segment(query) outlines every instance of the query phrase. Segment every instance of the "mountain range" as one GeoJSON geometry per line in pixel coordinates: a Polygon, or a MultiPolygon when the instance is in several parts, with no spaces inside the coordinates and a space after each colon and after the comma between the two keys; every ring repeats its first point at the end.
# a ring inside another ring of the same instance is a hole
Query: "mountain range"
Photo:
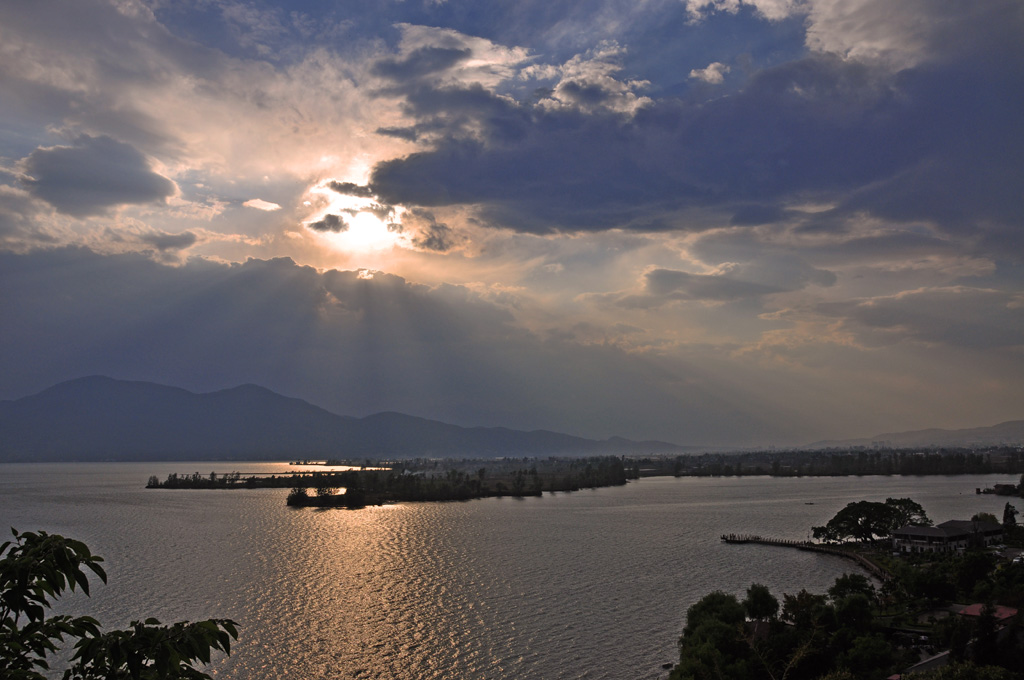
{"type": "Polygon", "coordinates": [[[805,447],[811,449],[882,445],[891,448],[934,447],[965,447],[995,445],[1011,445],[1024,443],[1024,420],[1013,420],[991,426],[951,430],[934,428],[912,431],[882,434],[868,438],[820,441],[805,447]]]}
{"type": "MultiPolygon", "coordinates": [[[[0,462],[195,460],[275,460],[308,458],[375,459],[429,457],[526,457],[639,454],[675,455],[693,452],[695,448],[659,441],[634,441],[617,437],[595,440],[545,430],[525,431],[496,427],[464,427],[388,411],[361,418],[335,414],[300,399],[283,396],[265,388],[249,384],[204,394],[160,384],[92,376],[63,382],[32,396],[0,402],[0,462]]],[[[868,438],[819,441],[802,448],[841,448],[880,445],[894,448],[1024,443],[1024,419],[991,426],[956,430],[933,429],[883,434],[868,438]]]]}
{"type": "Polygon", "coordinates": [[[175,460],[345,458],[484,457],[572,455],[673,454],[685,452],[682,447],[659,441],[637,442],[615,437],[599,441],[543,430],[531,431],[478,427],[468,428],[392,412],[358,418],[334,414],[300,399],[287,397],[252,384],[205,394],[159,384],[92,376],[67,381],[20,400],[0,401],[0,462],[33,461],[175,460]]]}

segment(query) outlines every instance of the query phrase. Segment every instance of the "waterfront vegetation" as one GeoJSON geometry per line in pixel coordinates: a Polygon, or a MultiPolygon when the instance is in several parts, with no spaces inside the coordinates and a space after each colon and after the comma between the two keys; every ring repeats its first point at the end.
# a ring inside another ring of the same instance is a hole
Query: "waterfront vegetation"
{"type": "MultiPolygon", "coordinates": [[[[1017,524],[1015,507],[1007,503],[1003,515],[1006,553],[979,545],[959,553],[894,554],[887,534],[896,522],[891,516],[894,508],[921,525],[930,523],[920,506],[909,499],[889,499],[875,508],[852,502],[830,521],[833,541],[851,540],[841,545],[881,567],[886,576],[877,584],[860,574],[841,575],[824,595],[803,591],[778,598],[763,585],[753,584],[742,599],[716,590],[690,607],[679,644],[680,660],[671,672],[671,680],[726,678],[733,680],[869,680],[897,674],[916,680],[1011,680],[1024,678],[1024,633],[1019,614],[1003,622],[997,617],[998,607],[1024,610],[1024,564],[1007,558],[1024,547],[1024,530],[1017,524]],[[907,673],[916,663],[943,654],[948,665],[907,673]],[[960,614],[966,604],[982,603],[978,616],[960,614]],[[875,518],[880,521],[855,530],[858,519],[875,518]]],[[[993,520],[980,513],[971,519],[993,520]]]]}
{"type": "MultiPolygon", "coordinates": [[[[1020,447],[998,446],[981,449],[940,448],[923,451],[917,449],[895,450],[837,449],[741,452],[661,457],[608,456],[583,458],[415,459],[388,463],[371,460],[327,460],[322,467],[350,466],[358,469],[340,471],[294,472],[286,474],[199,473],[172,473],[163,480],[150,476],[146,488],[190,489],[293,488],[291,499],[293,505],[345,506],[350,507],[398,501],[465,500],[482,497],[539,495],[546,491],[567,491],[624,484],[629,479],[654,476],[776,476],[938,475],[1003,473],[1024,476],[1024,452],[1020,447]],[[339,489],[347,489],[348,499],[337,497],[339,489]]],[[[1024,493],[1024,484],[998,484],[981,492],[1016,496],[1024,493]]],[[[300,461],[294,464],[312,465],[311,461],[300,461]]]]}
{"type": "Polygon", "coordinates": [[[947,475],[1000,473],[1018,475],[1024,473],[1024,450],[1019,446],[991,446],[982,448],[958,448],[954,447],[889,449],[871,449],[763,450],[734,453],[715,453],[670,457],[642,457],[634,459],[643,476],[669,475],[682,476],[769,476],[784,477],[872,475],[947,475]]]}
{"type": "Polygon", "coordinates": [[[12,529],[13,539],[0,545],[0,677],[13,680],[45,680],[53,675],[49,658],[56,655],[66,641],[74,641],[74,652],[62,677],[67,680],[211,680],[209,676],[195,668],[209,663],[213,651],[230,652],[231,641],[238,637],[235,621],[220,619],[163,625],[154,618],[132,622],[128,629],[102,632],[98,620],[89,616],[54,615],[50,611],[56,600],[68,591],[80,590],[88,596],[90,574],[106,583],[106,574],[101,565],[102,558],[91,554],[85,543],[44,532],[18,532],[12,529]]]}
{"type": "Polygon", "coordinates": [[[151,476],[146,488],[198,489],[289,488],[288,504],[298,506],[359,507],[390,502],[470,500],[476,498],[510,496],[538,496],[545,492],[566,491],[621,485],[638,476],[638,469],[619,456],[585,458],[509,459],[483,461],[449,460],[415,460],[392,464],[387,468],[378,467],[337,471],[300,472],[278,475],[243,475],[237,472],[222,474],[171,474],[163,481],[151,476]]]}
{"type": "Polygon", "coordinates": [[[933,523],[927,516],[922,506],[909,498],[889,498],[883,503],[879,502],[861,501],[850,503],[838,512],[826,525],[812,528],[814,538],[828,543],[844,541],[850,539],[865,542],[874,541],[876,537],[888,537],[895,530],[906,525],[929,526],[933,523]]]}

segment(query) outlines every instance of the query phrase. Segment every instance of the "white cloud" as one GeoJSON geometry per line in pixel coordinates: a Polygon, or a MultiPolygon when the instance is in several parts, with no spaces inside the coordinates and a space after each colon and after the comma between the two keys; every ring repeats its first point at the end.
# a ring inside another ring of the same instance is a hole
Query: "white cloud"
{"type": "Polygon", "coordinates": [[[243,203],[243,206],[248,207],[267,212],[280,210],[281,206],[275,203],[256,198],[248,200],[243,203]]]}
{"type": "Polygon", "coordinates": [[[943,13],[941,3],[913,0],[895,3],[878,0],[816,0],[811,4],[808,17],[807,44],[811,49],[835,53],[854,58],[883,60],[898,68],[913,66],[933,49],[932,41],[943,13]]]}
{"type": "MultiPolygon", "coordinates": [[[[64,21],[36,21],[34,14],[50,11],[41,3],[36,13],[29,4],[19,12],[4,12],[0,35],[5,48],[2,71],[10,82],[20,84],[22,96],[48,89],[49,100],[37,102],[52,114],[54,100],[68,102],[57,124],[69,129],[113,136],[162,159],[171,172],[200,171],[229,174],[231,178],[302,175],[331,163],[324,150],[337,160],[370,150],[365,131],[387,116],[383,103],[379,108],[356,87],[359,69],[323,49],[315,49],[286,66],[277,67],[265,61],[237,59],[173,38],[151,15],[123,16],[104,3],[83,1],[63,7],[64,21]],[[63,47],[58,51],[43,49],[55,43],[63,47]]],[[[26,111],[27,116],[42,114],[42,108],[26,111]]]]}
{"type": "Polygon", "coordinates": [[[416,63],[426,51],[445,50],[461,52],[463,56],[442,68],[425,73],[419,70],[418,75],[426,76],[438,85],[465,85],[478,84],[490,89],[514,78],[520,67],[532,59],[528,49],[520,47],[507,47],[483,38],[467,35],[451,29],[408,24],[398,24],[402,36],[399,46],[399,59],[387,61],[401,71],[416,71],[416,63]]]}
{"type": "Polygon", "coordinates": [[[694,69],[690,71],[689,77],[703,81],[710,84],[721,84],[724,80],[724,74],[731,72],[730,67],[720,62],[713,62],[703,69],[694,69]]]}
{"type": "Polygon", "coordinates": [[[982,3],[960,0],[937,2],[930,0],[905,0],[901,2],[886,0],[683,0],[695,22],[716,11],[735,14],[748,7],[770,22],[806,14],[806,46],[813,50],[837,54],[850,58],[875,61],[896,69],[908,68],[930,59],[943,58],[1000,34],[1000,40],[1020,40],[1011,27],[1020,23],[1019,4],[1016,0],[988,0],[982,3]]]}
{"type": "Polygon", "coordinates": [[[1019,45],[1021,21],[1020,3],[1015,0],[989,0],[980,3],[961,0],[938,2],[930,0],[906,0],[894,3],[886,0],[811,0],[807,5],[807,25],[806,44],[810,49],[838,54],[848,58],[874,61],[896,69],[909,68],[926,61],[956,58],[979,48],[990,49],[994,44],[1019,45]]]}
{"type": "MultiPolygon", "coordinates": [[[[633,115],[641,108],[651,103],[650,98],[636,94],[650,84],[645,80],[618,79],[626,49],[613,41],[605,41],[585,53],[576,55],[563,64],[555,68],[558,80],[549,96],[538,102],[541,107],[550,109],[569,108],[589,113],[604,111],[633,115]]],[[[541,71],[533,71],[536,75],[542,75],[541,71]]]]}

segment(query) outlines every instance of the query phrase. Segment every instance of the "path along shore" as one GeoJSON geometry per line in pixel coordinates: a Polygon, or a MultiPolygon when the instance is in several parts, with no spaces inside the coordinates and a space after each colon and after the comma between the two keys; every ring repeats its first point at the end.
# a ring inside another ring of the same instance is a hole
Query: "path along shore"
{"type": "Polygon", "coordinates": [[[891,578],[890,574],[880,566],[865,556],[847,549],[803,541],[765,537],[757,535],[731,534],[724,534],[720,537],[724,542],[732,544],[747,544],[751,543],[795,548],[802,550],[822,553],[841,557],[855,561],[871,575],[883,582],[891,578]]]}

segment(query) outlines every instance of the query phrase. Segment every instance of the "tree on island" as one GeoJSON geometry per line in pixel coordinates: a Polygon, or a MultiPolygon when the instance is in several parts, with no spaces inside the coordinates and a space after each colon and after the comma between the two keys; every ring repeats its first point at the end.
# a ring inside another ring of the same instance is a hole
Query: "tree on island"
{"type": "Polygon", "coordinates": [[[315,492],[318,497],[327,497],[337,495],[340,487],[332,486],[328,483],[322,483],[315,487],[315,492]]]}
{"type": "Polygon", "coordinates": [[[92,555],[85,543],[42,532],[18,532],[12,529],[14,540],[0,544],[0,677],[24,680],[45,680],[50,671],[47,659],[66,638],[76,641],[74,653],[62,677],[67,680],[211,680],[210,676],[196,669],[195,664],[209,664],[212,650],[230,653],[231,640],[238,640],[236,624],[227,618],[162,625],[154,618],[132,622],[129,629],[101,632],[98,621],[91,616],[47,615],[55,600],[66,591],[79,589],[89,595],[89,571],[106,583],[106,573],[100,565],[102,558],[92,555]]]}
{"type": "Polygon", "coordinates": [[[812,528],[814,538],[828,542],[841,542],[847,539],[853,539],[863,542],[872,542],[879,537],[886,537],[902,526],[909,524],[926,526],[932,524],[921,505],[908,498],[895,499],[889,497],[884,503],[865,501],[851,502],[837,513],[826,525],[812,528]]]}

